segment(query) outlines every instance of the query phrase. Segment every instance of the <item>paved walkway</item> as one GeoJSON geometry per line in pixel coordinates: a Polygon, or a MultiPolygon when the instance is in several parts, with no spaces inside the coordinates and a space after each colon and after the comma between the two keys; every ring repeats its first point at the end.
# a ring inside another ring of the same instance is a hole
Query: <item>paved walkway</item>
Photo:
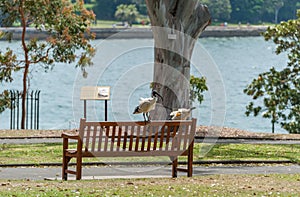
{"type": "MultiPolygon", "coordinates": [[[[223,144],[286,144],[284,145],[300,144],[300,140],[276,140],[256,139],[238,139],[240,138],[234,139],[225,139],[211,138],[199,139],[195,138],[195,143],[203,143],[201,142],[216,144],[214,143],[223,144]]],[[[0,138],[0,145],[3,144],[25,144],[44,143],[62,143],[62,138],[42,138],[36,137],[38,138],[0,138]]]]}
{"type": "MultiPolygon", "coordinates": [[[[83,167],[83,179],[102,179],[125,178],[139,178],[162,177],[171,177],[171,166],[143,166],[139,167],[117,166],[113,166],[109,167],[83,167]]],[[[300,165],[273,165],[271,166],[212,166],[208,167],[202,166],[194,166],[194,176],[201,176],[219,174],[287,174],[300,174],[300,165]]],[[[61,167],[46,167],[42,168],[38,167],[20,167],[18,168],[0,168],[0,175],[1,179],[8,179],[12,180],[19,179],[42,180],[61,180],[61,167]]],[[[184,176],[187,174],[179,172],[178,176],[184,176]]],[[[74,175],[69,175],[70,180],[74,179],[74,175]]]]}

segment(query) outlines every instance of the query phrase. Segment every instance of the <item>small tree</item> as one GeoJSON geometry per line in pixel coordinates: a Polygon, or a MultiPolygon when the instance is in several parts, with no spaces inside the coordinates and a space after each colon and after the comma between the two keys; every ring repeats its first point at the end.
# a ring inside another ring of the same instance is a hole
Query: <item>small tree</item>
{"type": "Polygon", "coordinates": [[[132,23],[136,20],[139,15],[139,13],[136,7],[136,5],[132,4],[128,5],[122,4],[118,6],[116,11],[115,13],[115,17],[123,22],[127,21],[128,22],[131,27],[132,25],[132,23]]]}
{"type": "Polygon", "coordinates": [[[92,64],[91,59],[95,52],[95,50],[89,42],[93,37],[89,30],[89,26],[95,17],[93,13],[85,9],[83,0],[78,0],[74,5],[67,0],[24,0],[14,1],[0,0],[0,9],[4,16],[3,22],[10,24],[14,22],[20,21],[22,34],[21,42],[22,48],[22,55],[16,55],[16,52],[9,48],[5,51],[0,51],[0,82],[13,80],[12,72],[23,71],[23,77],[22,108],[21,129],[25,129],[25,117],[26,113],[25,104],[25,99],[28,87],[27,82],[28,74],[33,66],[39,65],[44,67],[46,71],[53,66],[57,62],[68,63],[77,62],[76,67],[81,67],[83,71],[85,67],[92,64]],[[35,38],[27,41],[27,30],[29,26],[34,28],[39,31],[48,33],[48,37],[44,40],[39,40],[35,38]],[[81,50],[80,54],[77,50],[81,50]]]}
{"type": "Polygon", "coordinates": [[[260,74],[258,78],[253,80],[251,84],[243,91],[255,100],[259,99],[263,99],[263,103],[264,107],[261,107],[259,102],[257,107],[252,101],[247,107],[246,115],[250,115],[252,112],[256,117],[261,112],[264,118],[271,118],[274,133],[274,123],[280,123],[282,127],[291,133],[300,133],[300,27],[300,11],[297,12],[298,19],[286,22],[282,22],[281,24],[274,27],[269,27],[267,31],[264,34],[266,41],[271,40],[277,45],[276,54],[287,53],[288,55],[288,65],[282,70],[277,71],[276,69],[272,68],[267,72],[260,74]]]}
{"type": "Polygon", "coordinates": [[[2,113],[6,108],[10,107],[9,93],[8,91],[4,91],[4,92],[0,94],[0,113],[2,113]]]}
{"type": "Polygon", "coordinates": [[[204,99],[203,92],[208,90],[208,87],[206,85],[206,79],[203,77],[199,78],[192,75],[191,74],[190,81],[190,100],[193,102],[197,99],[200,105],[202,103],[204,99]]]}

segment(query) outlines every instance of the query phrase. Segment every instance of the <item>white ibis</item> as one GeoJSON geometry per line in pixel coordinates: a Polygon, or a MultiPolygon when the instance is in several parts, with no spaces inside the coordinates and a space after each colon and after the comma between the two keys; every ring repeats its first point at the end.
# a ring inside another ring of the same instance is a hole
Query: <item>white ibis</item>
{"type": "Polygon", "coordinates": [[[180,108],[176,111],[172,111],[170,114],[172,120],[185,120],[190,117],[191,113],[192,110],[196,108],[197,107],[193,107],[189,109],[184,108],[180,108]]]}
{"type": "Polygon", "coordinates": [[[139,104],[135,109],[133,113],[134,114],[136,114],[143,113],[144,121],[147,122],[147,121],[149,122],[150,121],[150,117],[149,113],[150,111],[155,109],[155,105],[158,99],[157,95],[158,96],[163,100],[163,98],[157,91],[153,90],[152,93],[152,97],[148,98],[140,98],[139,104]],[[148,120],[146,121],[146,115],[148,120]]]}

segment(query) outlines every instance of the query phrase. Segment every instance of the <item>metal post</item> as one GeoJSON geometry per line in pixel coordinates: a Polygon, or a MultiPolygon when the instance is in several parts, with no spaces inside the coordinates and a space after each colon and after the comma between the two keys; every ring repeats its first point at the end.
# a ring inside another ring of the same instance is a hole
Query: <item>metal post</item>
{"type": "Polygon", "coordinates": [[[37,117],[36,124],[36,126],[37,124],[36,129],[39,129],[39,99],[40,89],[37,94],[37,110],[36,114],[37,112],[37,117]]]}
{"type": "Polygon", "coordinates": [[[19,102],[20,98],[19,100],[20,93],[21,92],[17,91],[17,129],[19,129],[19,102]]]}
{"type": "Polygon", "coordinates": [[[26,114],[25,118],[26,122],[26,127],[24,128],[28,129],[28,91],[27,91],[26,95],[24,95],[24,93],[23,91],[23,96],[25,96],[27,96],[25,97],[26,101],[26,107],[25,105],[26,114]]]}
{"type": "Polygon", "coordinates": [[[86,120],[86,100],[84,100],[84,117],[86,120]]]}
{"type": "Polygon", "coordinates": [[[30,96],[31,108],[31,119],[30,126],[31,128],[29,129],[33,129],[33,111],[34,113],[33,109],[34,111],[33,104],[33,98],[34,100],[33,95],[33,91],[32,91],[30,96]]]}
{"type": "Polygon", "coordinates": [[[13,116],[14,112],[14,102],[15,96],[13,91],[10,91],[10,96],[11,104],[10,108],[11,106],[10,121],[10,129],[13,129],[13,122],[14,114],[13,116]]]}
{"type": "Polygon", "coordinates": [[[105,101],[105,121],[107,121],[108,120],[107,115],[107,103],[108,103],[106,99],[105,101]]]}

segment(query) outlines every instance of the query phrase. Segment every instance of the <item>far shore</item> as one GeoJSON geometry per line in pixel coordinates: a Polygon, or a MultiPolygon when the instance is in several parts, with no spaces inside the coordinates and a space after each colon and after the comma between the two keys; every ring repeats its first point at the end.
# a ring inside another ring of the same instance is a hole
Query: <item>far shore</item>
{"type": "MultiPolygon", "coordinates": [[[[267,30],[267,26],[227,26],[229,27],[223,26],[209,26],[201,35],[200,37],[245,37],[262,36],[260,35],[267,30]]],[[[91,28],[91,31],[96,34],[96,39],[108,39],[106,38],[113,39],[152,39],[153,35],[150,27],[143,27],[141,28],[91,28]]],[[[41,39],[45,39],[47,36],[47,32],[39,31],[33,28],[27,28],[26,38],[29,39],[36,38],[41,39]]],[[[14,27],[8,28],[0,28],[0,31],[13,33],[12,40],[21,40],[22,30],[23,29],[14,27]]]]}

